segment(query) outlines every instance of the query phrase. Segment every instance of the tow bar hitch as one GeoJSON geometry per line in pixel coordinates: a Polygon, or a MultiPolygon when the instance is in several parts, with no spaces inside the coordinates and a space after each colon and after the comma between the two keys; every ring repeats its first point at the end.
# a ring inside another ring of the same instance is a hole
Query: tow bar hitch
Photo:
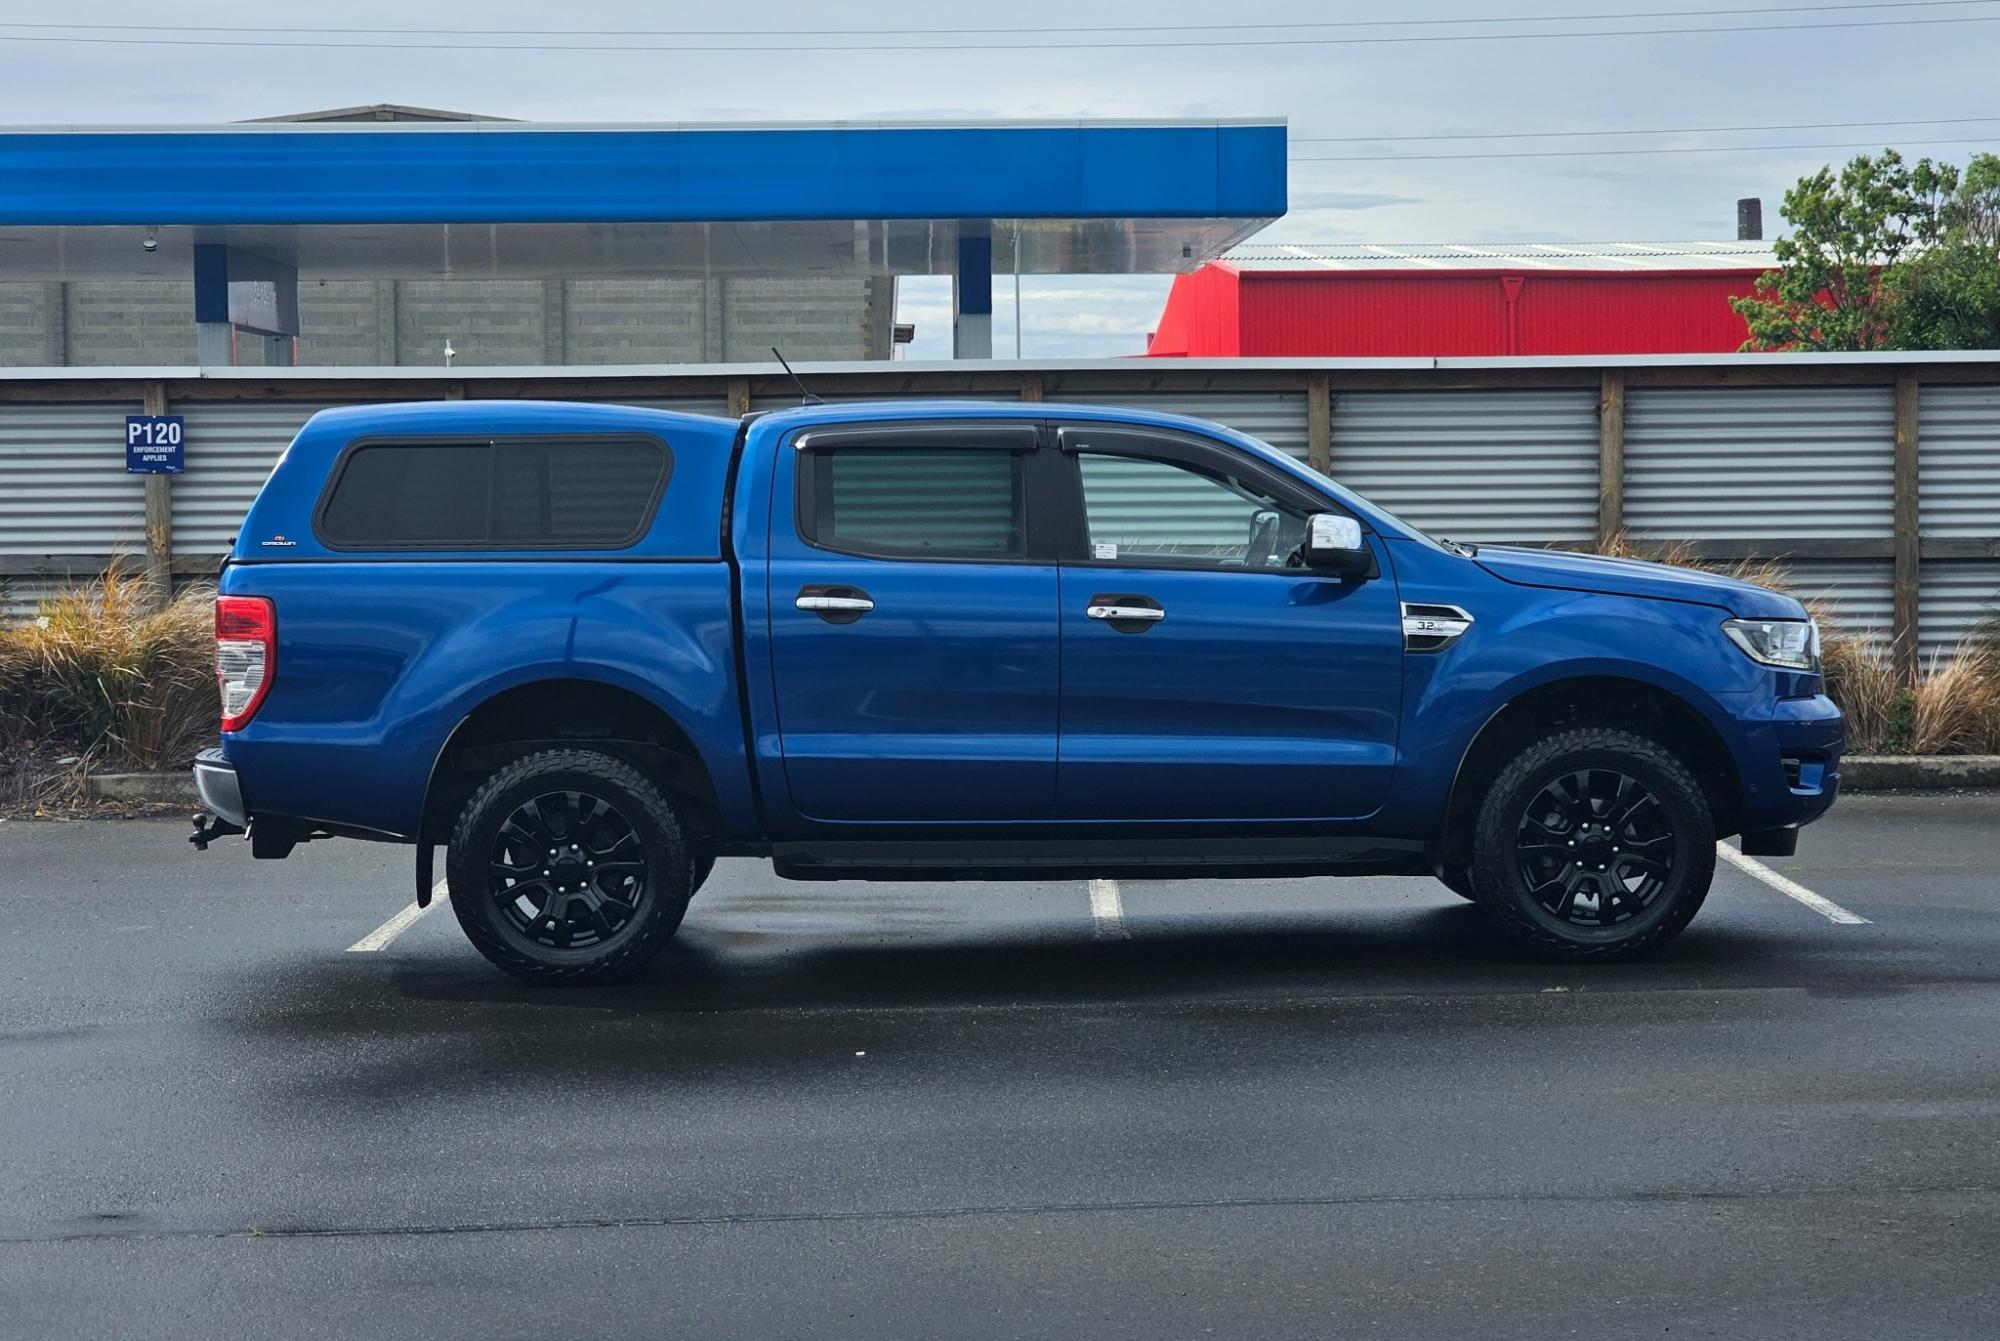
{"type": "Polygon", "coordinates": [[[245,829],[221,818],[198,812],[192,816],[194,831],[189,839],[198,851],[206,851],[210,842],[226,837],[244,834],[245,829]]]}

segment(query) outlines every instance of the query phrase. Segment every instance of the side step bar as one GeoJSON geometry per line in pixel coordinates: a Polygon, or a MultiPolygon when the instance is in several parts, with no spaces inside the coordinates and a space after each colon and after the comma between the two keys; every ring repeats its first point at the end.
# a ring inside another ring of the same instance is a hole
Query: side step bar
{"type": "Polygon", "coordinates": [[[853,841],[778,843],[772,850],[773,869],[783,878],[798,880],[1043,880],[1126,876],[1134,879],[1223,878],[1330,875],[1429,875],[1430,867],[1421,842],[1413,840],[1311,838],[1303,839],[1142,839],[1111,841],[1096,839],[936,841],[853,841]]]}

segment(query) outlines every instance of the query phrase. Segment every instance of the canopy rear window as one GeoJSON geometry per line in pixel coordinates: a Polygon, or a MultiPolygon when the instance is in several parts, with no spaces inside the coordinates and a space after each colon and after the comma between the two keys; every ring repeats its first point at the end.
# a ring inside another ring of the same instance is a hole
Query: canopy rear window
{"type": "Polygon", "coordinates": [[[636,543],[650,525],[672,465],[665,443],[650,437],[586,438],[534,437],[478,441],[379,441],[358,443],[344,454],[319,510],[316,529],[325,545],[342,550],[617,549],[636,543]]]}

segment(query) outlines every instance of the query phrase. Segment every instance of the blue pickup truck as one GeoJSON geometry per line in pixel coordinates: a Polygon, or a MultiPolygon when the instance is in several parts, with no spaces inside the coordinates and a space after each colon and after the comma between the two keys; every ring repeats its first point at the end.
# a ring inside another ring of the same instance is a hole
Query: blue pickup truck
{"type": "Polygon", "coordinates": [[[1197,419],[1083,405],[903,402],[827,405],[728,419],[608,405],[456,402],[327,410],[304,426],[256,498],[220,578],[216,615],[223,743],[197,760],[197,843],[242,832],[262,859],[335,835],[414,844],[417,897],[428,900],[438,846],[453,909],[473,944],[499,967],[534,982],[600,981],[631,973],[661,949],[718,856],[762,856],[787,879],[967,879],[1382,874],[1435,876],[1536,952],[1573,960],[1628,957],[1677,935],[1707,895],[1718,838],[1739,834],[1746,853],[1785,855],[1836,795],[1843,721],[1823,691],[1816,626],[1793,598],[1719,576],[1639,562],[1436,540],[1255,439],[1197,419]]]}

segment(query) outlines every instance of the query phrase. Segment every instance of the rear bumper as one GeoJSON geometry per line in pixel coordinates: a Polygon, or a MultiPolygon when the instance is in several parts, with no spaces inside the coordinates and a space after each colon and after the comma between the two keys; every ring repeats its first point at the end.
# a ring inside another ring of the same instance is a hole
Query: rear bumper
{"type": "Polygon", "coordinates": [[[248,816],[236,770],[224,757],[220,749],[210,748],[199,753],[193,765],[193,774],[197,792],[204,807],[208,812],[242,829],[248,827],[248,816]]]}

